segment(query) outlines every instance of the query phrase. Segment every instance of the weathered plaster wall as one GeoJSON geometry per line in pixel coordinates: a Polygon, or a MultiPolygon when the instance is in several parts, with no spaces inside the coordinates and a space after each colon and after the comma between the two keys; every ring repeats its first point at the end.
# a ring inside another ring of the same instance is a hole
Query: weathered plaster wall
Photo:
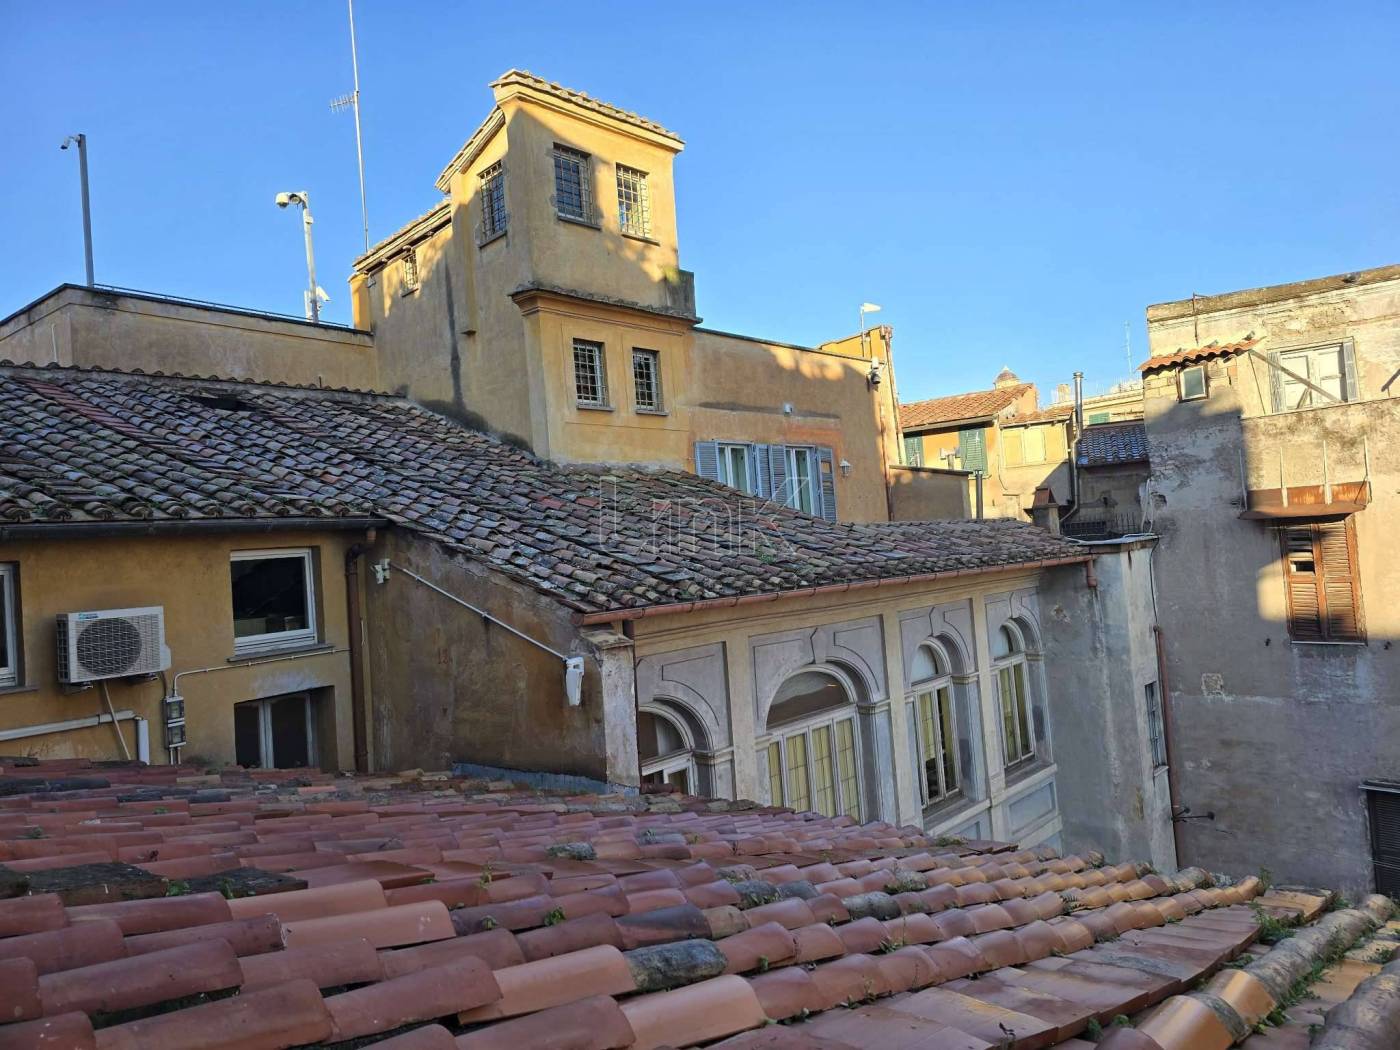
{"type": "Polygon", "coordinates": [[[623,660],[583,638],[564,608],[496,576],[483,567],[411,534],[389,531],[366,558],[404,567],[559,651],[587,656],[582,703],[571,708],[566,701],[563,662],[391,567],[387,583],[367,583],[370,662],[377,686],[373,715],[373,755],[376,768],[447,768],[456,762],[580,776],[634,788],[638,782],[630,652],[623,660]]]}
{"type": "Polygon", "coordinates": [[[1126,464],[1128,465],[1080,468],[1080,513],[1085,519],[1104,514],[1127,516],[1140,523],[1142,519],[1141,487],[1151,473],[1148,464],[1126,464]]]}
{"type": "Polygon", "coordinates": [[[890,465],[890,488],[891,520],[908,521],[923,521],[967,518],[971,516],[969,479],[965,472],[926,467],[911,467],[900,465],[890,465]]]}
{"type": "MultiPolygon", "coordinates": [[[[0,691],[0,728],[9,729],[86,717],[106,711],[97,687],[66,694],[57,679],[54,617],[64,612],[162,606],[172,663],[168,676],[192,669],[215,668],[211,673],[182,678],[179,690],[186,700],[187,756],[200,756],[216,763],[234,762],[234,703],[315,689],[324,705],[320,731],[321,763],[327,769],[353,769],[349,661],[343,650],[348,643],[343,551],[363,534],[336,532],[264,532],[252,534],[216,534],[94,539],[9,539],[0,544],[0,560],[18,566],[23,679],[20,688],[0,691]],[[316,593],[321,645],[303,657],[263,665],[235,659],[229,565],[231,552],[267,548],[310,548],[316,553],[316,593]]],[[[121,751],[110,725],[4,742],[6,752],[51,757],[121,758],[121,751]]],[[[149,719],[152,762],[164,762],[162,692],[160,680],[110,681],[112,705],[149,719]]],[[[124,723],[129,748],[136,750],[130,722],[124,723]]]]}
{"type": "Polygon", "coordinates": [[[1086,587],[1082,566],[1048,571],[1038,593],[1047,651],[1056,656],[1046,661],[1050,714],[1057,742],[1058,783],[1066,849],[1077,853],[1095,847],[1110,856],[1130,856],[1146,860],[1162,870],[1175,870],[1166,765],[1154,770],[1151,754],[1145,688],[1158,680],[1151,580],[1154,540],[1094,544],[1097,588],[1086,587]]]}
{"type": "Polygon", "coordinates": [[[1263,351],[1353,338],[1363,402],[1267,416],[1268,367],[1246,356],[1210,365],[1208,400],[1179,403],[1172,372],[1149,376],[1145,393],[1156,532],[1160,532],[1159,615],[1166,634],[1168,669],[1182,765],[1182,801],[1196,814],[1215,813],[1215,820],[1192,820],[1183,827],[1183,861],[1221,868],[1268,866],[1280,880],[1335,886],[1354,894],[1371,886],[1371,855],[1361,781],[1400,776],[1400,612],[1392,596],[1400,592],[1395,522],[1400,511],[1400,404],[1395,376],[1400,364],[1400,274],[1374,271],[1351,282],[1337,277],[1289,289],[1261,289],[1199,301],[1195,320],[1183,303],[1150,308],[1149,333],[1156,354],[1214,340],[1232,342],[1253,331],[1263,351]],[[1355,516],[1358,565],[1367,636],[1365,644],[1310,644],[1290,642],[1277,534],[1266,523],[1240,520],[1241,490],[1289,486],[1321,484],[1323,439],[1332,482],[1363,480],[1369,463],[1372,503],[1355,516]]]}
{"type": "Polygon", "coordinates": [[[204,307],[82,287],[65,286],[0,324],[0,358],[23,364],[56,364],[263,380],[301,385],[376,389],[379,384],[374,350],[369,333],[211,307],[204,307]]]}

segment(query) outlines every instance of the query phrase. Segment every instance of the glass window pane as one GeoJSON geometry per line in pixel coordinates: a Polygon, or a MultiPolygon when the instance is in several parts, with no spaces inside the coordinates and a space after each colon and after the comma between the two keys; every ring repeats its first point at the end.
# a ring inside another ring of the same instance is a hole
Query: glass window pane
{"type": "Polygon", "coordinates": [[[813,456],[808,449],[792,449],[790,455],[790,474],[791,497],[790,505],[804,513],[811,514],[815,513],[815,482],[813,456]]]}
{"type": "Polygon", "coordinates": [[[931,801],[941,798],[943,793],[940,781],[940,767],[938,751],[940,736],[935,719],[934,695],[930,693],[923,693],[918,696],[923,773],[925,779],[926,797],[931,801]]]}
{"type": "Polygon", "coordinates": [[[839,681],[830,675],[815,671],[808,671],[797,674],[785,681],[779,689],[769,710],[767,725],[771,727],[795,721],[823,711],[843,706],[850,702],[846,689],[839,681]]]}
{"type": "Polygon", "coordinates": [[[767,750],[770,794],[768,799],[771,805],[780,806],[785,804],[785,795],[783,787],[783,775],[781,749],[779,743],[775,742],[769,745],[767,750]]]}
{"type": "Polygon", "coordinates": [[[827,816],[836,816],[836,791],[832,756],[831,733],[830,726],[816,727],[812,732],[813,762],[812,776],[814,796],[814,809],[827,816]]]}
{"type": "Polygon", "coordinates": [[[300,554],[288,556],[238,559],[231,561],[232,610],[235,638],[242,638],[306,630],[310,627],[307,597],[306,558],[300,554]]]}
{"type": "Polygon", "coordinates": [[[959,783],[957,772],[957,738],[952,709],[951,688],[945,687],[938,691],[938,702],[940,726],[942,735],[942,754],[945,791],[950,793],[957,790],[959,783]]]}
{"type": "Polygon", "coordinates": [[[1021,745],[1019,758],[1030,755],[1034,749],[1033,737],[1030,725],[1029,707],[1024,678],[1024,665],[1019,663],[1012,668],[1015,691],[1019,737],[1021,745]]]}
{"type": "Polygon", "coordinates": [[[1016,720],[1014,710],[1014,696],[1011,672],[1009,668],[1003,668],[998,671],[999,698],[1003,723],[1003,735],[1006,761],[1008,765],[1018,757],[1018,748],[1016,738],[1016,720]]]}
{"type": "Polygon", "coordinates": [[[810,809],[810,798],[808,780],[807,742],[805,734],[797,734],[786,739],[788,803],[792,808],[800,811],[810,809]]]}
{"type": "Polygon", "coordinates": [[[858,820],[860,819],[860,804],[856,762],[853,722],[849,718],[835,723],[836,735],[837,763],[839,778],[842,812],[858,820]]]}

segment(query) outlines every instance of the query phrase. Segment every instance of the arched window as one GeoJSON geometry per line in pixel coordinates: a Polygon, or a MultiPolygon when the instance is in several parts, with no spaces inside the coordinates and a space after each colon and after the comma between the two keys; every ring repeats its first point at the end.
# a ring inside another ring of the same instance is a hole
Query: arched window
{"type": "Polygon", "coordinates": [[[925,644],[919,647],[912,660],[910,701],[913,706],[916,743],[923,772],[920,782],[922,801],[927,806],[943,801],[961,791],[958,763],[958,734],[949,665],[945,656],[935,645],[925,644]]]}
{"type": "Polygon", "coordinates": [[[993,663],[997,678],[998,694],[1001,712],[1004,765],[1007,769],[1034,758],[1035,746],[1027,685],[1025,647],[1024,640],[1018,628],[1009,622],[1000,627],[993,639],[993,663]]]}
{"type": "Polygon", "coordinates": [[[828,816],[847,814],[860,820],[860,780],[858,771],[856,718],[851,691],[837,676],[825,671],[804,671],[792,676],[780,687],[769,710],[767,728],[772,736],[766,747],[771,805],[786,805],[800,811],[811,809],[828,816]]]}
{"type": "Polygon", "coordinates": [[[641,780],[644,785],[669,784],[684,793],[691,793],[694,780],[694,763],[692,745],[686,730],[677,722],[655,711],[643,709],[637,713],[638,754],[641,767],[641,780]]]}

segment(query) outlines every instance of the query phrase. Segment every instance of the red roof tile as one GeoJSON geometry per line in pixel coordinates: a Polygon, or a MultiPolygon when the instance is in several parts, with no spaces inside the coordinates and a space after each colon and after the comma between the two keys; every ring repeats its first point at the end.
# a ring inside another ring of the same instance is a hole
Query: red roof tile
{"type": "Polygon", "coordinates": [[[915,431],[956,422],[990,417],[1013,403],[1029,388],[1030,384],[1017,385],[953,395],[909,403],[900,404],[900,424],[903,431],[915,431]]]}
{"type": "Polygon", "coordinates": [[[1260,340],[1250,336],[1238,341],[1227,344],[1213,343],[1202,347],[1180,350],[1174,353],[1152,357],[1138,366],[1139,371],[1146,374],[1165,368],[1194,363],[1216,357],[1231,356],[1248,350],[1258,345],[1260,340]]]}

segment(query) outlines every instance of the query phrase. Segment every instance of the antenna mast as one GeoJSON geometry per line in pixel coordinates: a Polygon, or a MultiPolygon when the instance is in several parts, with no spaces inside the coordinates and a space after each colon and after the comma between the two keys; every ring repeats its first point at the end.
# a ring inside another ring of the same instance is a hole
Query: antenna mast
{"type": "Polygon", "coordinates": [[[1124,321],[1125,345],[1125,351],[1127,358],[1129,371],[1127,371],[1130,379],[1133,373],[1134,365],[1131,343],[1131,333],[1130,322],[1124,321]]]}
{"type": "Polygon", "coordinates": [[[332,111],[338,111],[348,106],[352,108],[355,124],[359,181],[362,211],[363,234],[365,250],[368,251],[370,245],[364,170],[360,108],[360,95],[356,38],[353,8],[353,0],[347,0],[348,7],[353,79],[353,92],[335,99],[330,103],[332,111]]]}

